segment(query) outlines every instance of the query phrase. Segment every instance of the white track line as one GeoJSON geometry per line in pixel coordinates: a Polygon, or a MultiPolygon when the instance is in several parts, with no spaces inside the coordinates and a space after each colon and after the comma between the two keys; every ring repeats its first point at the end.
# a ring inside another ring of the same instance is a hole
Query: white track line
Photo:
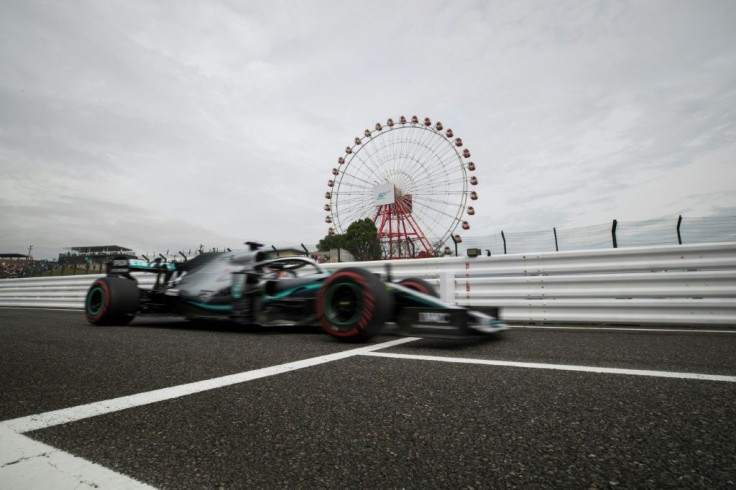
{"type": "Polygon", "coordinates": [[[598,373],[630,375],[699,380],[730,382],[736,382],[736,376],[673,372],[665,371],[642,370],[586,366],[566,365],[489,360],[418,355],[372,352],[367,352],[361,355],[366,356],[413,360],[436,361],[440,362],[497,366],[555,370],[598,373]]]}
{"type": "Polygon", "coordinates": [[[11,489],[98,489],[103,488],[149,490],[155,488],[104,467],[16,433],[0,427],[0,487],[11,489]]]}
{"type": "Polygon", "coordinates": [[[645,332],[664,332],[687,333],[719,333],[736,334],[736,330],[710,330],[687,328],[650,328],[628,327],[590,327],[568,326],[555,326],[533,325],[511,325],[510,329],[531,329],[554,330],[580,330],[603,331],[622,331],[645,332]]]}
{"type": "Polygon", "coordinates": [[[413,337],[407,337],[383,343],[288,363],[202,381],[92,403],[9,420],[0,422],[0,428],[6,428],[17,433],[23,433],[135,407],[186,396],[192,394],[228,386],[331,362],[410,342],[418,339],[413,337]]]}

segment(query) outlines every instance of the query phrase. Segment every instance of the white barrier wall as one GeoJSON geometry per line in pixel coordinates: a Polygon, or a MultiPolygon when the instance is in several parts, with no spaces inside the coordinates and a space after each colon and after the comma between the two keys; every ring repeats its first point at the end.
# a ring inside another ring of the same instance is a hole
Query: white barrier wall
{"type": "MultiPolygon", "coordinates": [[[[502,319],[511,322],[565,323],[736,325],[736,243],[632,248],[590,251],[519,254],[489,257],[455,257],[393,261],[327,264],[328,270],[357,265],[384,276],[388,263],[393,278],[422,277],[435,284],[443,299],[474,308],[499,307],[502,319]]],[[[47,278],[13,279],[0,280],[0,306],[48,307],[82,309],[86,289],[98,275],[47,278]]],[[[138,275],[142,286],[151,286],[154,276],[138,275]]]]}

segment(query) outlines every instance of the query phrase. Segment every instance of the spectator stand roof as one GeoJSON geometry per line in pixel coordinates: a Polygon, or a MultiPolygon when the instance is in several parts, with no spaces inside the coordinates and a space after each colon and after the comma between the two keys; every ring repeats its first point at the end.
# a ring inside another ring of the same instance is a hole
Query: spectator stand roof
{"type": "Polygon", "coordinates": [[[128,252],[132,252],[133,250],[129,248],[116,245],[105,245],[101,246],[84,246],[70,247],[67,249],[80,254],[92,254],[109,253],[128,252]]]}
{"type": "Polygon", "coordinates": [[[0,259],[16,259],[18,260],[23,259],[27,259],[28,255],[21,254],[15,253],[0,253],[0,259]]]}

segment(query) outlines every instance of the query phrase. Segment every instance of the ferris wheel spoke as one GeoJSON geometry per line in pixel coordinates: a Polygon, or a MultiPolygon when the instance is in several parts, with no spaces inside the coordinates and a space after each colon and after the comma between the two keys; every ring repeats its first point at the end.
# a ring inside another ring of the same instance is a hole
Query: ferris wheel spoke
{"type": "Polygon", "coordinates": [[[422,145],[422,151],[416,155],[416,159],[420,162],[430,160],[430,155],[437,155],[437,150],[442,147],[451,149],[451,145],[442,137],[427,141],[422,145]]]}
{"type": "Polygon", "coordinates": [[[433,166],[442,166],[443,162],[433,162],[428,156],[444,143],[443,139],[436,140],[434,145],[430,145],[430,140],[433,133],[425,129],[418,130],[422,135],[411,141],[413,147],[413,151],[404,153],[401,149],[403,159],[398,160],[398,164],[403,166],[409,174],[421,174],[430,171],[433,166]]]}
{"type": "Polygon", "coordinates": [[[417,172],[417,161],[413,160],[426,144],[426,138],[429,134],[415,128],[412,128],[409,133],[410,137],[400,146],[400,155],[401,159],[397,162],[402,168],[406,168],[408,172],[417,172]]]}
{"type": "Polygon", "coordinates": [[[407,166],[405,162],[406,155],[411,154],[411,147],[416,145],[416,137],[413,128],[407,128],[402,128],[391,130],[390,137],[392,144],[393,152],[392,165],[393,169],[399,168],[407,170],[407,166]],[[399,134],[405,135],[400,139],[399,134]]]}
{"type": "Polygon", "coordinates": [[[370,175],[366,175],[354,173],[350,172],[352,173],[345,172],[342,179],[341,184],[345,183],[346,184],[354,182],[358,182],[365,186],[369,189],[377,183],[372,180],[370,175]]]}
{"type": "Polygon", "coordinates": [[[434,182],[440,179],[446,178],[458,169],[452,168],[452,164],[456,165],[458,164],[449,159],[444,160],[438,160],[433,162],[421,164],[422,166],[422,171],[418,173],[420,175],[419,179],[434,182]]]}
{"type": "Polygon", "coordinates": [[[453,214],[452,215],[462,214],[463,210],[463,200],[458,201],[450,201],[446,199],[428,198],[423,198],[415,204],[416,214],[422,214],[437,213],[445,215],[453,214]]]}
{"type": "MultiPolygon", "coordinates": [[[[437,152],[433,151],[429,154],[434,157],[436,164],[432,166],[432,171],[448,171],[447,167],[453,164],[458,166],[458,156],[454,149],[450,146],[446,146],[442,152],[437,152]]],[[[426,155],[425,158],[429,158],[426,155]]]]}
{"type": "Polygon", "coordinates": [[[373,193],[371,189],[361,188],[352,184],[344,185],[339,196],[339,200],[354,199],[371,199],[373,193]]]}
{"type": "Polygon", "coordinates": [[[381,160],[376,156],[374,152],[370,151],[368,145],[364,145],[355,154],[354,159],[358,159],[362,164],[362,170],[369,175],[375,174],[380,168],[382,164],[381,160]]]}
{"type": "Polygon", "coordinates": [[[465,188],[463,180],[449,180],[441,185],[433,185],[431,180],[428,178],[424,178],[415,182],[418,189],[423,189],[427,193],[449,192],[453,191],[463,191],[465,188]]]}
{"type": "Polygon", "coordinates": [[[372,174],[366,166],[367,162],[365,162],[357,156],[350,162],[356,164],[355,160],[359,161],[361,165],[356,165],[348,166],[342,170],[342,181],[347,182],[351,182],[357,180],[365,184],[372,184],[372,174]]]}
{"type": "Polygon", "coordinates": [[[375,165],[385,171],[386,166],[390,163],[390,160],[393,153],[390,147],[390,136],[385,131],[372,137],[370,141],[373,144],[372,149],[370,144],[364,146],[364,150],[370,155],[370,158],[375,165]]]}
{"type": "Polygon", "coordinates": [[[346,216],[346,230],[349,224],[366,217],[373,217],[373,207],[363,207],[361,208],[355,208],[350,212],[346,216]]]}
{"type": "Polygon", "coordinates": [[[389,168],[392,166],[397,154],[397,148],[395,144],[394,133],[395,132],[391,131],[390,132],[382,134],[379,141],[380,141],[381,145],[379,148],[379,156],[382,162],[389,168]]]}
{"type": "Polygon", "coordinates": [[[446,232],[450,233],[450,228],[447,227],[445,222],[441,223],[438,221],[423,220],[415,216],[415,220],[424,233],[428,235],[442,235],[446,232]]]}
{"type": "Polygon", "coordinates": [[[414,154],[406,156],[404,163],[408,165],[408,171],[414,174],[419,174],[426,173],[434,163],[430,160],[426,158],[427,152],[427,148],[425,144],[417,144],[413,146],[414,154]]]}
{"type": "Polygon", "coordinates": [[[367,168],[367,172],[371,174],[376,173],[383,167],[385,166],[387,156],[383,150],[384,142],[384,133],[372,136],[361,144],[354,154],[363,164],[367,168]]]}
{"type": "Polygon", "coordinates": [[[427,214],[428,212],[439,213],[445,215],[453,215],[462,214],[462,208],[454,203],[450,205],[449,201],[431,199],[422,201],[421,206],[421,214],[427,214]]]}

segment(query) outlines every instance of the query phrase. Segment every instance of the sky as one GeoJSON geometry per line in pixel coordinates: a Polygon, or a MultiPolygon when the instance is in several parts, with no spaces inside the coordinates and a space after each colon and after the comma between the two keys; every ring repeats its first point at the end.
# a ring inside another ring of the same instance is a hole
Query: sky
{"type": "Polygon", "coordinates": [[[244,241],[313,247],[327,232],[323,197],[338,157],[364,129],[403,115],[442,121],[472,150],[479,197],[466,236],[484,236],[500,232],[577,227],[679,216],[736,216],[736,3],[731,0],[671,1],[437,1],[239,1],[73,0],[62,2],[0,0],[0,253],[26,253],[32,244],[35,258],[52,258],[74,246],[117,244],[142,251],[188,250],[199,246],[241,248],[244,241]]]}

